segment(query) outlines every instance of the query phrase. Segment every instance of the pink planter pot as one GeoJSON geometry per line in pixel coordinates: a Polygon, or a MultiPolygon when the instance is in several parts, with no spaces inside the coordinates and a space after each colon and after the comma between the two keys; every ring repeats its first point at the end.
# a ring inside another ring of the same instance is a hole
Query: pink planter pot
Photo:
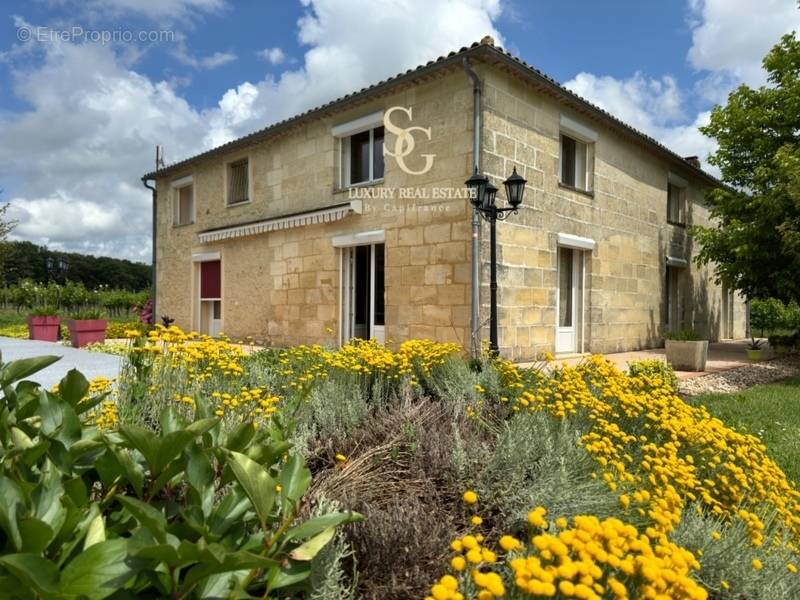
{"type": "Polygon", "coordinates": [[[91,320],[77,320],[71,319],[67,321],[70,334],[70,340],[73,347],[80,347],[95,343],[104,343],[107,326],[107,321],[103,319],[91,320]]]}
{"type": "Polygon", "coordinates": [[[30,315],[27,319],[29,334],[29,338],[32,340],[55,342],[59,340],[59,332],[60,318],[57,316],[34,316],[30,315]]]}

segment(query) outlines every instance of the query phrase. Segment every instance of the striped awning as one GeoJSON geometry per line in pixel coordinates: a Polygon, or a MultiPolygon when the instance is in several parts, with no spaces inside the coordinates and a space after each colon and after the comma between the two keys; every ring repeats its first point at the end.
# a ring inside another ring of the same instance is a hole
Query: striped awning
{"type": "Polygon", "coordinates": [[[360,214],[362,210],[361,200],[352,201],[321,209],[301,212],[227,227],[203,231],[197,234],[201,243],[207,243],[260,234],[303,226],[337,221],[352,213],[360,214]]]}

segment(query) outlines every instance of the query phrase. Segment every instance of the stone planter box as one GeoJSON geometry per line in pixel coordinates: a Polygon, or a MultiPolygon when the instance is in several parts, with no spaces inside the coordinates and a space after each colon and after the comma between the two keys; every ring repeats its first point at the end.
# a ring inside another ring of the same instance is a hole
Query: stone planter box
{"type": "Polygon", "coordinates": [[[27,319],[29,334],[29,338],[33,340],[57,342],[59,338],[60,317],[54,315],[46,316],[36,316],[30,315],[27,319]]]}
{"type": "Polygon", "coordinates": [[[681,371],[704,371],[706,365],[708,350],[708,340],[696,341],[687,341],[665,340],[666,357],[667,361],[673,369],[681,371]]]}
{"type": "Polygon", "coordinates": [[[79,320],[72,319],[67,321],[70,334],[70,340],[73,347],[80,347],[95,343],[101,343],[105,341],[105,336],[107,327],[107,323],[106,319],[79,320]]]}

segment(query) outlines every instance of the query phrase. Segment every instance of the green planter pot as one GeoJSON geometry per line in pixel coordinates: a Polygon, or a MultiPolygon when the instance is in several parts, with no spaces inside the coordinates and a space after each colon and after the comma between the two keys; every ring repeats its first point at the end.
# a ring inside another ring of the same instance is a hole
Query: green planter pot
{"type": "Polygon", "coordinates": [[[762,349],[747,349],[747,358],[752,361],[758,361],[762,360],[762,349]]]}

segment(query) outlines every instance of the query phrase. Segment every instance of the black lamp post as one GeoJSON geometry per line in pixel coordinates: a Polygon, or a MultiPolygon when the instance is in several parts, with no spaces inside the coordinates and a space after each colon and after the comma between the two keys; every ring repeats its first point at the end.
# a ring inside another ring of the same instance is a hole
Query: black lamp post
{"type": "Polygon", "coordinates": [[[472,191],[471,201],[474,207],[484,219],[490,222],[490,350],[493,355],[497,355],[499,351],[498,342],[497,295],[496,233],[496,221],[505,219],[510,212],[516,213],[522,201],[526,180],[517,173],[515,167],[512,175],[504,181],[507,199],[510,206],[500,208],[495,205],[495,200],[498,189],[490,183],[486,176],[478,173],[476,169],[474,174],[465,183],[472,191]]]}

